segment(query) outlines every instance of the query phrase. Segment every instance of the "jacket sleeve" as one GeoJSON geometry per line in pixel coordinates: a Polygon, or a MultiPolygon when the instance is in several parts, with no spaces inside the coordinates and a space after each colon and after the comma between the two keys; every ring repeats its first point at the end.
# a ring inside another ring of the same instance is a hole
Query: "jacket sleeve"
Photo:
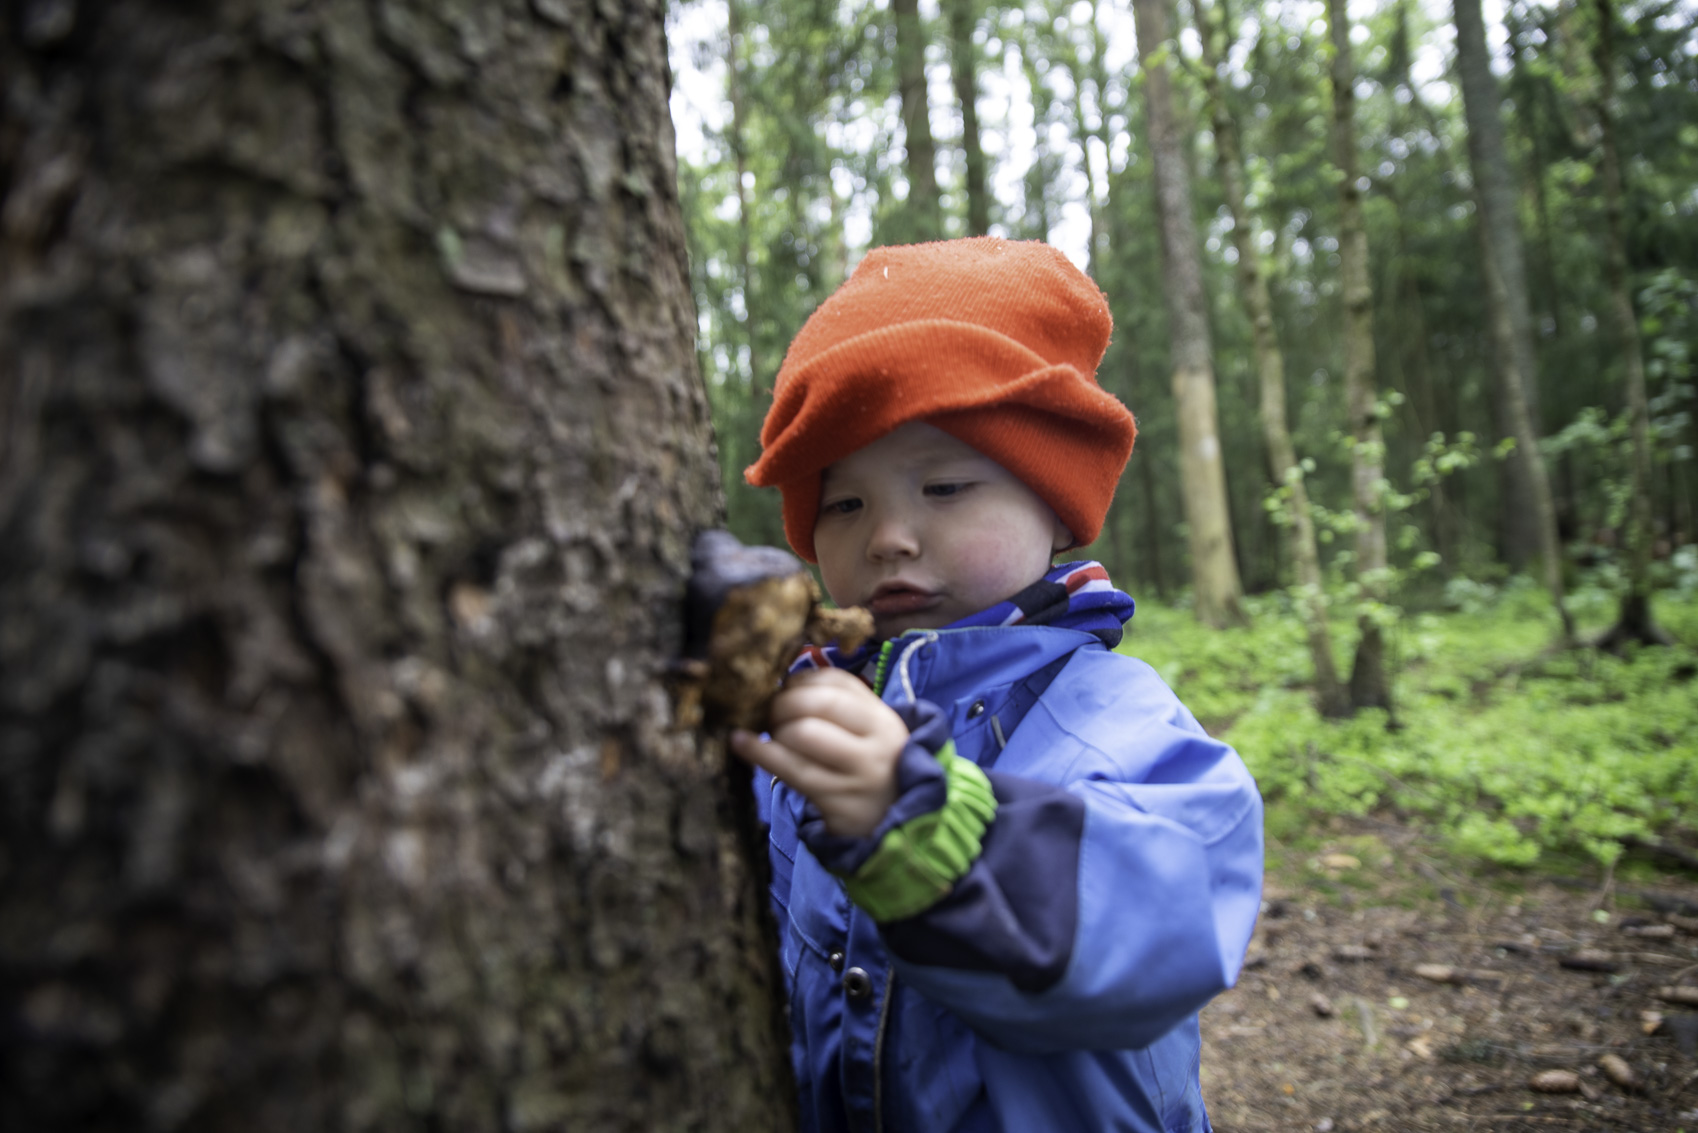
{"type": "Polygon", "coordinates": [[[944,897],[912,916],[880,922],[901,978],[960,1016],[993,1043],[1033,1054],[1072,1049],[1128,1049],[1152,1043],[1234,981],[1260,904],[1261,805],[1253,782],[1233,750],[1208,736],[1147,666],[1127,658],[1100,654],[1058,680],[1028,714],[989,776],[997,801],[978,856],[944,897]]]}

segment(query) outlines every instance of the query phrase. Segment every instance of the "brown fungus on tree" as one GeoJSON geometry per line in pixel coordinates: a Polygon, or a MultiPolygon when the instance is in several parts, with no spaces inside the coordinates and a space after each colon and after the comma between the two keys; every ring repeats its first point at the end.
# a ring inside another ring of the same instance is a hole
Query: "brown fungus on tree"
{"type": "Polygon", "coordinates": [[[687,587],[685,648],[676,683],[679,717],[688,726],[700,723],[714,730],[737,728],[764,730],[770,705],[790,666],[805,643],[834,644],[848,652],[858,648],[874,633],[873,618],[865,608],[836,609],[824,607],[818,586],[798,558],[776,547],[744,545],[723,529],[701,532],[692,549],[692,573],[687,587]]]}

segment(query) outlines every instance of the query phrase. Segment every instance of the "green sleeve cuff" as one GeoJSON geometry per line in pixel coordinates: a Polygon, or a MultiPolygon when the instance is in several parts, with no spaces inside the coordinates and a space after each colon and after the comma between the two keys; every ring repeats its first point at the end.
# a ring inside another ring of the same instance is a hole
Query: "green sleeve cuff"
{"type": "Polygon", "coordinates": [[[873,854],[845,884],[852,901],[880,923],[913,917],[941,900],[980,856],[984,832],[996,814],[996,801],[988,778],[977,765],[955,754],[951,741],[935,754],[945,773],[947,794],[943,807],[888,831],[873,854]]]}

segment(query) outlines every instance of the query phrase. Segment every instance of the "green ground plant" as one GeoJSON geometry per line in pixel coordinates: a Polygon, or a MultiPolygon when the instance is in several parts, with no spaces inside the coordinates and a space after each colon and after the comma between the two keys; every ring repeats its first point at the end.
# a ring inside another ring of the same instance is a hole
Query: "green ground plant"
{"type": "MultiPolygon", "coordinates": [[[[1519,578],[1500,588],[1482,584],[1456,589],[1446,609],[1402,615],[1393,626],[1396,719],[1371,711],[1345,721],[1324,721],[1313,709],[1303,628],[1282,595],[1262,600],[1249,629],[1204,631],[1187,612],[1148,605],[1141,608],[1121,649],[1155,666],[1209,730],[1237,747],[1284,822],[1296,815],[1362,815],[1383,810],[1431,827],[1460,855],[1515,867],[1580,855],[1611,866],[1630,845],[1666,840],[1678,845],[1698,834],[1698,596],[1679,586],[1658,596],[1656,615],[1680,642],[1619,657],[1586,648],[1551,652],[1548,598],[1519,578]]],[[[1614,596],[1597,587],[1579,589],[1570,600],[1583,629],[1602,631],[1614,612],[1614,596]]],[[[1335,641],[1350,640],[1342,622],[1335,641]]]]}

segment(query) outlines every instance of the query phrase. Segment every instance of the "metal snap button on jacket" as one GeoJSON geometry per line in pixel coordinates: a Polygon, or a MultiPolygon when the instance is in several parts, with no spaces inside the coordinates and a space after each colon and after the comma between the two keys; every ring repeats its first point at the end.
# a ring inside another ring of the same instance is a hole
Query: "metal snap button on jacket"
{"type": "Polygon", "coordinates": [[[845,957],[843,951],[832,951],[828,958],[828,963],[834,972],[842,972],[845,957]]]}
{"type": "Polygon", "coordinates": [[[969,708],[966,716],[970,719],[976,718],[984,713],[986,706],[984,700],[977,700],[969,708]]]}
{"type": "Polygon", "coordinates": [[[864,969],[857,967],[852,967],[843,976],[842,985],[847,995],[853,998],[863,998],[871,994],[872,988],[872,982],[869,975],[864,969]]]}

